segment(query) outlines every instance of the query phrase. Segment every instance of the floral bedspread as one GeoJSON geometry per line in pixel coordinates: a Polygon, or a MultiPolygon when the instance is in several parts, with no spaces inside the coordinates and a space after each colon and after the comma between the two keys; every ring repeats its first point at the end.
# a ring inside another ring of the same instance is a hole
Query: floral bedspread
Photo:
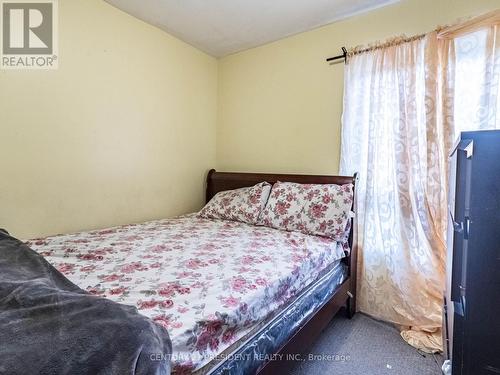
{"type": "Polygon", "coordinates": [[[30,240],[27,244],[41,254],[71,281],[91,293],[109,298],[120,303],[136,306],[140,312],[168,329],[173,347],[172,363],[175,374],[190,373],[202,367],[261,322],[278,311],[318,277],[325,268],[344,256],[343,246],[330,239],[245,224],[240,222],[204,219],[192,215],[182,217],[122,226],[108,229],[30,240]]]}

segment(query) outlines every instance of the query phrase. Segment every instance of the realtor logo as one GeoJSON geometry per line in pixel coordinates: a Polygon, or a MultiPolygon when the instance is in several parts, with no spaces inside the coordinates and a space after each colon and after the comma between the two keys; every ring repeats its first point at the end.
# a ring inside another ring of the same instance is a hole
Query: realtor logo
{"type": "Polygon", "coordinates": [[[58,64],[57,31],[57,0],[32,0],[28,2],[17,0],[0,0],[2,26],[0,68],[5,69],[57,69],[58,64]]]}

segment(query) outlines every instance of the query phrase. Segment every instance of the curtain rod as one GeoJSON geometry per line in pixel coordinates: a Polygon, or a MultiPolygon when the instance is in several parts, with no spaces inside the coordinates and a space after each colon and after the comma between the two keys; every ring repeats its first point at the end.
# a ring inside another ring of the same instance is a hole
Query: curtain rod
{"type": "MultiPolygon", "coordinates": [[[[464,33],[486,25],[500,24],[500,8],[476,17],[470,18],[466,20],[460,20],[453,24],[444,26],[440,26],[430,32],[435,32],[438,34],[438,38],[446,39],[447,38],[455,33],[464,33]]],[[[343,59],[346,64],[348,56],[360,54],[375,50],[409,42],[410,42],[424,38],[429,33],[423,33],[408,37],[403,35],[398,37],[388,39],[384,42],[378,42],[372,45],[365,47],[359,46],[353,49],[348,52],[346,48],[342,46],[342,54],[340,55],[327,58],[326,61],[330,62],[343,59]]]]}
{"type": "Polygon", "coordinates": [[[424,38],[428,33],[422,33],[424,34],[419,34],[409,37],[407,37],[404,35],[397,37],[391,38],[383,42],[378,42],[372,45],[365,47],[359,46],[355,48],[348,52],[346,48],[342,46],[342,54],[337,56],[327,58],[326,61],[329,62],[344,59],[344,63],[347,63],[347,58],[350,56],[356,55],[376,50],[393,46],[410,42],[424,38]]]}
{"type": "Polygon", "coordinates": [[[342,54],[337,56],[327,58],[326,61],[329,62],[341,59],[344,59],[344,63],[348,62],[347,61],[347,49],[344,47],[342,47],[342,54]]]}

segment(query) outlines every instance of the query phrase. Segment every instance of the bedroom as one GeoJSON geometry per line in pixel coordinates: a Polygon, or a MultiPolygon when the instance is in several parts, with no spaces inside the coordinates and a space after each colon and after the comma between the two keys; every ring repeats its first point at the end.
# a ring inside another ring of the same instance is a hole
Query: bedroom
{"type": "Polygon", "coordinates": [[[0,95],[0,227],[10,234],[0,234],[0,374],[68,373],[257,373],[414,374],[437,373],[489,374],[499,370],[498,276],[492,271],[500,258],[494,228],[499,222],[496,132],[499,124],[499,4],[498,0],[304,1],[217,1],[206,4],[196,1],[63,0],[27,2],[2,0],[0,95]],[[307,192],[329,190],[324,209],[339,223],[297,222],[285,217],[278,195],[292,189],[292,209],[318,207],[307,192]],[[117,321],[130,329],[126,338],[101,324],[113,313],[128,315],[117,321]],[[37,281],[42,278],[52,299],[49,310],[39,310],[45,305],[37,281]],[[216,192],[230,192],[201,211],[216,192]],[[88,330],[90,343],[77,336],[74,329],[88,330]],[[453,156],[449,157],[462,131],[482,131],[463,135],[453,156]],[[482,249],[489,257],[472,257],[472,249],[482,249]],[[459,198],[462,187],[473,194],[469,200],[459,198]],[[245,199],[230,190],[246,186],[245,199]],[[243,326],[226,320],[246,316],[243,326]],[[280,326],[287,311],[293,324],[280,326]],[[139,343],[138,328],[149,332],[139,343]],[[248,212],[240,206],[242,198],[249,201],[248,212]],[[467,261],[453,255],[459,247],[467,261]],[[58,294],[73,298],[67,305],[58,294]],[[81,303],[91,304],[95,309],[82,309],[81,303]],[[284,294],[278,286],[288,279],[284,294]],[[73,325],[69,313],[82,322],[73,325]],[[455,207],[450,223],[448,206],[455,207]],[[246,356],[252,346],[258,355],[246,356]]]}

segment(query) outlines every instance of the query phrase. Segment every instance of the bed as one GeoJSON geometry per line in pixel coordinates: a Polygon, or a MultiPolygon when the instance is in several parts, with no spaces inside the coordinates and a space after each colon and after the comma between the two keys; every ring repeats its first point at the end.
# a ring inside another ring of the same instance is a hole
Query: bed
{"type": "MultiPolygon", "coordinates": [[[[135,306],[140,313],[167,329],[172,343],[171,363],[174,374],[226,374],[277,373],[301,358],[297,356],[306,349],[341,307],[345,306],[348,316],[355,313],[356,271],[356,249],[352,247],[353,227],[352,221],[348,242],[341,243],[327,238],[231,221],[203,219],[192,213],[177,218],[121,226],[107,229],[31,240],[28,244],[52,264],[73,283],[92,294],[110,299],[121,304],[135,306]]],[[[268,174],[216,172],[212,170],[208,173],[206,195],[207,203],[217,192],[251,186],[264,180],[272,184],[278,181],[321,184],[354,184],[357,177],[268,174]]]]}

